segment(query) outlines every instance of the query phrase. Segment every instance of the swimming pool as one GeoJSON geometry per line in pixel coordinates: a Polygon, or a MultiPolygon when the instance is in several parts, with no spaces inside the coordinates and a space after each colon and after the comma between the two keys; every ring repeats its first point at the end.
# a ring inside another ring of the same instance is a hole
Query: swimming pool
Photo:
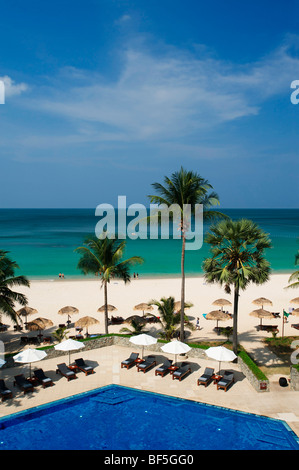
{"type": "Polygon", "coordinates": [[[285,422],[255,415],[158,394],[115,385],[111,385],[36,408],[0,419],[0,449],[38,450],[90,450],[94,449],[115,450],[175,450],[220,449],[269,450],[280,449],[284,450],[299,449],[299,439],[285,422]]]}

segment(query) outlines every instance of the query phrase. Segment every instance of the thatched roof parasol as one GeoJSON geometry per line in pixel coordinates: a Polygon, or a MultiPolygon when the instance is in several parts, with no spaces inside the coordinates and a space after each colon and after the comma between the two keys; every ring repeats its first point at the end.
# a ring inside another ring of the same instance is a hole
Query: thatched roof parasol
{"type": "MultiPolygon", "coordinates": [[[[107,310],[109,311],[113,311],[118,309],[114,306],[109,304],[107,306],[107,310]]],[[[97,311],[100,312],[105,312],[105,305],[104,305],[100,307],[97,311]]]]}
{"type": "Polygon", "coordinates": [[[95,318],[88,316],[86,316],[79,319],[79,320],[75,322],[75,327],[84,328],[85,326],[86,330],[87,335],[88,333],[88,326],[101,323],[96,319],[95,318]]]}
{"type": "Polygon", "coordinates": [[[262,324],[262,319],[265,318],[271,318],[272,320],[273,316],[272,313],[261,308],[262,309],[259,309],[255,310],[250,313],[250,316],[254,316],[255,317],[260,318],[260,324],[262,324]]]}
{"type": "Polygon", "coordinates": [[[292,310],[292,314],[296,316],[299,316],[299,308],[295,308],[297,309],[292,310]]]}
{"type": "Polygon", "coordinates": [[[144,323],[144,324],[146,323],[146,319],[145,318],[138,315],[133,315],[125,319],[126,324],[127,323],[132,323],[130,322],[134,321],[138,323],[144,323]]]}
{"type": "Polygon", "coordinates": [[[293,299],[289,302],[295,304],[299,304],[299,297],[297,297],[293,299]]]}
{"type": "Polygon", "coordinates": [[[208,320],[216,320],[217,324],[216,324],[218,329],[218,322],[221,321],[226,321],[231,319],[231,317],[227,314],[221,310],[215,310],[217,311],[212,311],[208,313],[205,317],[208,320]]]}
{"type": "Polygon", "coordinates": [[[262,297],[255,299],[252,303],[256,305],[261,305],[263,310],[263,305],[271,305],[271,306],[273,305],[272,301],[266,298],[262,297]]]}
{"type": "Polygon", "coordinates": [[[79,313],[79,311],[76,307],[70,306],[66,306],[62,308],[58,311],[58,314],[63,315],[65,314],[70,315],[79,313]]]}
{"type": "MultiPolygon", "coordinates": [[[[174,304],[174,310],[177,311],[181,310],[181,301],[176,301],[174,304]]],[[[194,305],[190,302],[185,302],[184,307],[185,308],[190,308],[194,305]]]]}
{"type": "Polygon", "coordinates": [[[143,316],[145,311],[145,310],[149,310],[149,311],[153,310],[153,306],[146,303],[141,303],[137,305],[134,308],[134,310],[142,310],[143,312],[143,316]]]}
{"type": "Polygon", "coordinates": [[[223,311],[223,306],[227,306],[230,305],[231,307],[232,303],[229,300],[225,299],[219,299],[215,300],[212,304],[213,305],[221,306],[223,311]]]}
{"type": "Polygon", "coordinates": [[[27,324],[27,329],[30,331],[41,331],[52,326],[53,326],[53,322],[51,320],[44,318],[38,317],[40,318],[35,319],[27,324]]]}
{"type": "Polygon", "coordinates": [[[37,310],[28,306],[25,306],[23,307],[17,311],[17,314],[20,316],[25,316],[25,323],[27,323],[27,317],[28,315],[37,314],[38,312],[37,310]]]}

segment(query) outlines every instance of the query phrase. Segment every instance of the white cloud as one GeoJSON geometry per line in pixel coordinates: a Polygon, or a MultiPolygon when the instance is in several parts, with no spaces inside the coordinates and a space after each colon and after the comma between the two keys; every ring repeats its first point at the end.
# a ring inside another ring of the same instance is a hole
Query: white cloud
{"type": "Polygon", "coordinates": [[[28,85],[24,83],[20,83],[18,84],[8,76],[6,75],[1,77],[0,78],[0,82],[1,80],[4,84],[5,92],[5,97],[9,97],[17,95],[19,95],[23,92],[28,90],[28,85]]]}
{"type": "MultiPolygon", "coordinates": [[[[98,73],[66,67],[55,80],[55,87],[47,88],[43,96],[26,103],[35,109],[67,120],[80,135],[79,140],[94,142],[165,142],[196,135],[207,130],[216,129],[218,125],[258,114],[265,100],[283,92],[288,97],[290,83],[294,79],[299,68],[299,59],[290,55],[288,45],[284,45],[271,54],[253,63],[239,65],[215,59],[201,53],[199,57],[179,51],[175,54],[175,50],[156,56],[143,47],[129,48],[123,52],[123,66],[117,80],[109,81],[98,73]],[[83,136],[81,130],[85,124],[90,126],[89,132],[83,136]]],[[[66,143],[72,140],[72,136],[66,136],[66,143]]],[[[38,142],[44,140],[39,137],[38,142]]]]}

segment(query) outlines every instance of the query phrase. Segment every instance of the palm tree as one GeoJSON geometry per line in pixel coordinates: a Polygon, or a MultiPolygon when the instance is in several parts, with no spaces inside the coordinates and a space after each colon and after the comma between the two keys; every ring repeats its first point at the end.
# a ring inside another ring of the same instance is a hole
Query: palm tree
{"type": "Polygon", "coordinates": [[[101,279],[104,290],[105,318],[105,333],[108,334],[108,309],[107,286],[111,279],[117,278],[122,280],[126,283],[130,282],[130,269],[133,264],[143,262],[142,257],[134,256],[125,260],[122,259],[126,245],[126,241],[120,241],[116,239],[90,237],[85,240],[84,246],[78,247],[75,251],[79,252],[82,256],[78,263],[78,268],[81,269],[84,274],[90,274],[88,273],[98,274],[101,279]]]}
{"type": "Polygon", "coordinates": [[[16,286],[23,286],[30,287],[30,283],[25,276],[15,276],[15,270],[20,268],[19,267],[16,262],[11,260],[8,256],[9,251],[0,250],[0,314],[4,314],[11,318],[12,321],[17,324],[18,320],[17,312],[15,310],[15,302],[17,302],[23,306],[27,305],[28,301],[25,295],[14,291],[10,289],[16,286]]]}
{"type": "Polygon", "coordinates": [[[148,332],[148,330],[145,330],[145,323],[137,320],[132,319],[130,323],[132,328],[132,329],[127,328],[129,327],[122,327],[120,330],[121,333],[128,333],[132,335],[135,335],[144,334],[148,332]]]}
{"type": "Polygon", "coordinates": [[[233,349],[236,355],[238,342],[237,334],[238,328],[238,305],[240,289],[245,290],[250,283],[263,284],[269,279],[270,265],[264,256],[264,250],[271,247],[271,242],[266,233],[250,220],[243,219],[238,221],[226,220],[219,222],[216,226],[212,226],[206,237],[206,241],[210,246],[212,257],[205,259],[203,265],[206,281],[210,283],[216,282],[224,286],[227,293],[231,293],[231,285],[234,289],[233,328],[233,349]]]}
{"type": "MultiPolygon", "coordinates": [[[[178,326],[179,324],[180,326],[181,312],[175,313],[175,298],[171,296],[167,298],[163,297],[160,301],[153,300],[148,304],[153,305],[157,305],[160,316],[160,321],[163,331],[160,336],[167,340],[171,340],[174,336],[178,326]]],[[[184,318],[185,326],[190,329],[194,329],[194,326],[189,322],[186,316],[184,318]]]]}
{"type": "Polygon", "coordinates": [[[186,235],[186,227],[184,225],[184,205],[189,205],[193,214],[197,204],[202,204],[203,208],[203,216],[205,220],[213,220],[218,217],[225,217],[224,215],[214,210],[210,210],[212,206],[219,205],[219,200],[218,195],[214,192],[208,192],[212,189],[212,185],[198,174],[191,171],[187,171],[181,167],[179,171],[172,174],[170,178],[166,176],[164,178],[164,185],[157,183],[152,184],[158,195],[148,195],[152,203],[164,204],[169,208],[173,203],[179,206],[181,213],[181,221],[180,226],[182,242],[181,257],[181,275],[182,279],[181,286],[181,306],[180,329],[180,337],[183,342],[184,338],[184,316],[185,294],[185,257],[186,235]]]}
{"type": "MultiPolygon", "coordinates": [[[[289,277],[288,281],[289,283],[292,282],[292,284],[290,284],[285,288],[298,288],[299,286],[299,270],[297,270],[289,277]],[[296,282],[293,282],[294,281],[296,282]]],[[[298,252],[295,256],[295,266],[299,265],[299,250],[298,252]]]]}

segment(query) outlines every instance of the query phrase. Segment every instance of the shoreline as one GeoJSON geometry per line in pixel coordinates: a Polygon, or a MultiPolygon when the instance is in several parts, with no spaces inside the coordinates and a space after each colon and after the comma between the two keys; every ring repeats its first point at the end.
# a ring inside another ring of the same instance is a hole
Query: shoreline
{"type": "MultiPolygon", "coordinates": [[[[26,276],[30,282],[56,282],[77,281],[75,282],[84,281],[99,281],[101,278],[94,276],[75,275],[73,276],[67,276],[63,278],[55,277],[36,277],[26,276]]],[[[168,279],[170,280],[181,279],[181,273],[177,274],[167,274],[163,275],[159,274],[155,276],[152,274],[147,275],[143,274],[137,279],[131,278],[131,281],[138,280],[156,280],[160,279],[163,280],[168,279]]],[[[273,276],[284,275],[289,276],[295,271],[296,267],[295,266],[293,271],[285,270],[274,271],[270,274],[270,278],[273,276]]],[[[195,273],[193,274],[185,274],[185,279],[203,278],[205,273],[195,273]]],[[[111,281],[121,281],[116,278],[111,281]]]]}

